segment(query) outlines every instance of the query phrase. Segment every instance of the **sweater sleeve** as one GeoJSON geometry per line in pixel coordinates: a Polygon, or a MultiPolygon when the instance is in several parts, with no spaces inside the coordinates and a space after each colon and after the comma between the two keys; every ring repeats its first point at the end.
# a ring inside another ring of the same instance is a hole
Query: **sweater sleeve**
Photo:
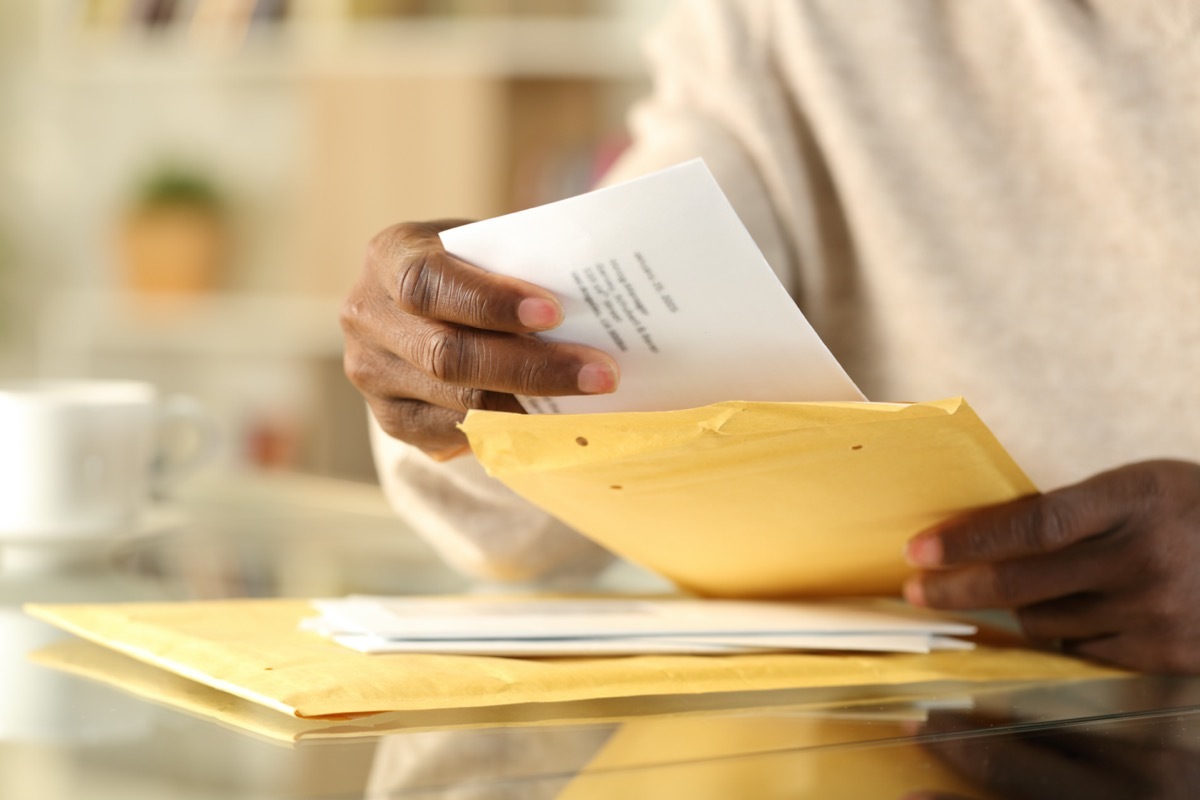
{"type": "Polygon", "coordinates": [[[467,575],[487,580],[516,582],[553,579],[568,582],[585,582],[611,563],[612,555],[566,525],[527,502],[487,474],[473,456],[465,455],[446,462],[434,461],[417,448],[388,436],[370,414],[370,433],[375,462],[386,497],[394,510],[454,568],[467,575]]]}
{"type": "MultiPolygon", "coordinates": [[[[739,139],[739,129],[748,123],[741,109],[722,100],[741,95],[740,82],[755,65],[743,63],[764,49],[747,10],[758,6],[703,1],[679,3],[650,41],[648,51],[656,89],[631,115],[633,143],[604,180],[613,183],[697,157],[703,157],[769,261],[790,289],[787,247],[760,174],[761,164],[739,139]]],[[[612,559],[595,544],[490,478],[471,455],[437,463],[417,449],[388,437],[372,419],[372,439],[378,472],[391,505],[453,566],[469,574],[496,580],[524,580],[596,573],[612,559]]]]}

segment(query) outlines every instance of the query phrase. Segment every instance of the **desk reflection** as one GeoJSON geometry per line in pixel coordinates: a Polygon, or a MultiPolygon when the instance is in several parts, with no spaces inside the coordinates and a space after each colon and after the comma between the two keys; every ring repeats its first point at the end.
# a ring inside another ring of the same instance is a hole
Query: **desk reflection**
{"type": "Polygon", "coordinates": [[[365,798],[377,800],[414,796],[451,800],[482,798],[546,800],[683,797],[695,800],[742,797],[770,800],[817,797],[827,800],[873,798],[904,800],[1037,800],[1068,797],[1109,798],[1191,798],[1200,784],[1200,713],[1194,703],[1195,687],[1142,680],[1051,687],[929,703],[884,703],[826,709],[781,708],[635,719],[609,724],[447,731],[394,735],[380,741],[365,798]],[[1026,715],[1001,713],[1003,707],[1041,709],[1026,715]],[[1142,706],[1124,717],[1106,712],[1142,706]]]}
{"type": "Polygon", "coordinates": [[[568,728],[501,728],[474,730],[421,732],[384,737],[379,743],[364,800],[383,800],[415,794],[437,800],[556,800],[570,782],[602,749],[618,726],[612,723],[568,728]]]}
{"type": "Polygon", "coordinates": [[[23,602],[92,602],[269,595],[312,596],[460,591],[423,549],[397,535],[389,509],[341,501],[344,487],[327,503],[311,483],[238,481],[231,497],[214,490],[188,505],[188,522],[177,530],[128,543],[116,559],[21,559],[0,547],[0,696],[0,797],[66,798],[304,800],[421,798],[425,800],[590,800],[594,798],[743,798],[907,798],[1192,797],[1200,783],[1200,680],[1133,677],[1034,685],[945,683],[705,695],[621,698],[581,705],[431,711],[373,719],[323,721],[292,718],[109,652],[113,673],[93,672],[111,686],[33,664],[27,653],[64,636],[21,613],[23,602]]]}
{"type": "Polygon", "coordinates": [[[1065,797],[1085,797],[1091,800],[1182,800],[1195,798],[1200,790],[1200,722],[1195,716],[1169,713],[1130,720],[1096,720],[1050,730],[1028,730],[997,735],[986,734],[989,729],[1019,725],[1022,720],[986,712],[962,713],[935,713],[921,727],[924,748],[975,786],[977,791],[967,794],[928,791],[912,794],[905,800],[960,800],[964,798],[989,797],[1017,800],[1058,800],[1065,797]]]}
{"type": "Polygon", "coordinates": [[[111,705],[116,693],[108,687],[80,682],[37,666],[28,659],[29,654],[56,641],[68,639],[70,635],[26,615],[21,607],[28,602],[96,602],[161,599],[161,588],[152,581],[134,581],[114,570],[99,551],[92,553],[73,548],[64,553],[54,548],[27,548],[32,553],[0,545],[0,685],[9,689],[0,693],[0,742],[70,743],[134,739],[146,733],[149,715],[141,707],[119,716],[99,713],[111,705]]]}
{"type": "Polygon", "coordinates": [[[613,798],[685,797],[695,800],[741,797],[769,800],[800,797],[847,798],[898,797],[920,787],[952,792],[968,792],[972,786],[913,742],[903,741],[909,726],[926,715],[919,703],[833,711],[787,708],[627,720],[619,723],[537,728],[505,728],[401,734],[383,738],[377,750],[365,800],[385,800],[413,796],[443,800],[472,800],[485,797],[506,800],[594,800],[613,798]],[[855,744],[892,742],[887,748],[865,752],[855,744]]]}

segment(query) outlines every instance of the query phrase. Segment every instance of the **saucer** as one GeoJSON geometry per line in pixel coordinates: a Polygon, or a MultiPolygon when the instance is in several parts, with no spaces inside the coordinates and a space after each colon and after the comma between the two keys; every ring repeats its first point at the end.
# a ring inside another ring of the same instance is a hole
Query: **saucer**
{"type": "Polygon", "coordinates": [[[188,518],[181,510],[168,506],[149,507],[137,520],[108,528],[65,532],[0,531],[0,574],[81,565],[107,558],[116,549],[131,542],[160,535],[183,526],[188,518]]]}
{"type": "Polygon", "coordinates": [[[0,530],[0,547],[12,546],[29,547],[55,547],[68,544],[73,545],[107,544],[161,534],[183,525],[187,518],[180,509],[169,505],[158,505],[147,508],[138,518],[101,527],[79,527],[71,529],[17,530],[0,530]]]}

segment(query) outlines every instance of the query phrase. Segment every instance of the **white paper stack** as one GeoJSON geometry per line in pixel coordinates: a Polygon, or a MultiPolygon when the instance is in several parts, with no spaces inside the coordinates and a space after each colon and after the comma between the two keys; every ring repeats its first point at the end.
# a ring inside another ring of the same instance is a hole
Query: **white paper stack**
{"type": "Polygon", "coordinates": [[[615,598],[565,599],[351,597],[313,602],[320,615],[305,620],[301,626],[363,653],[428,653],[534,657],[657,654],[724,654],[802,651],[854,651],[919,653],[949,649],[971,649],[972,643],[954,637],[974,634],[973,625],[940,619],[919,612],[889,611],[847,604],[615,598]]]}

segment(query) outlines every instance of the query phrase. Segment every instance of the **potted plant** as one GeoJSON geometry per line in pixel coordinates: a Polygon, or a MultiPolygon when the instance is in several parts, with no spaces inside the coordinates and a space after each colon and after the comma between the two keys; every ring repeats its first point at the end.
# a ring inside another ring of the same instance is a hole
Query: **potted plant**
{"type": "Polygon", "coordinates": [[[156,294],[192,294],[210,291],[216,287],[228,249],[225,203],[215,184],[199,171],[176,166],[166,166],[151,173],[139,188],[125,216],[120,233],[120,255],[126,285],[137,292],[156,294]]]}

